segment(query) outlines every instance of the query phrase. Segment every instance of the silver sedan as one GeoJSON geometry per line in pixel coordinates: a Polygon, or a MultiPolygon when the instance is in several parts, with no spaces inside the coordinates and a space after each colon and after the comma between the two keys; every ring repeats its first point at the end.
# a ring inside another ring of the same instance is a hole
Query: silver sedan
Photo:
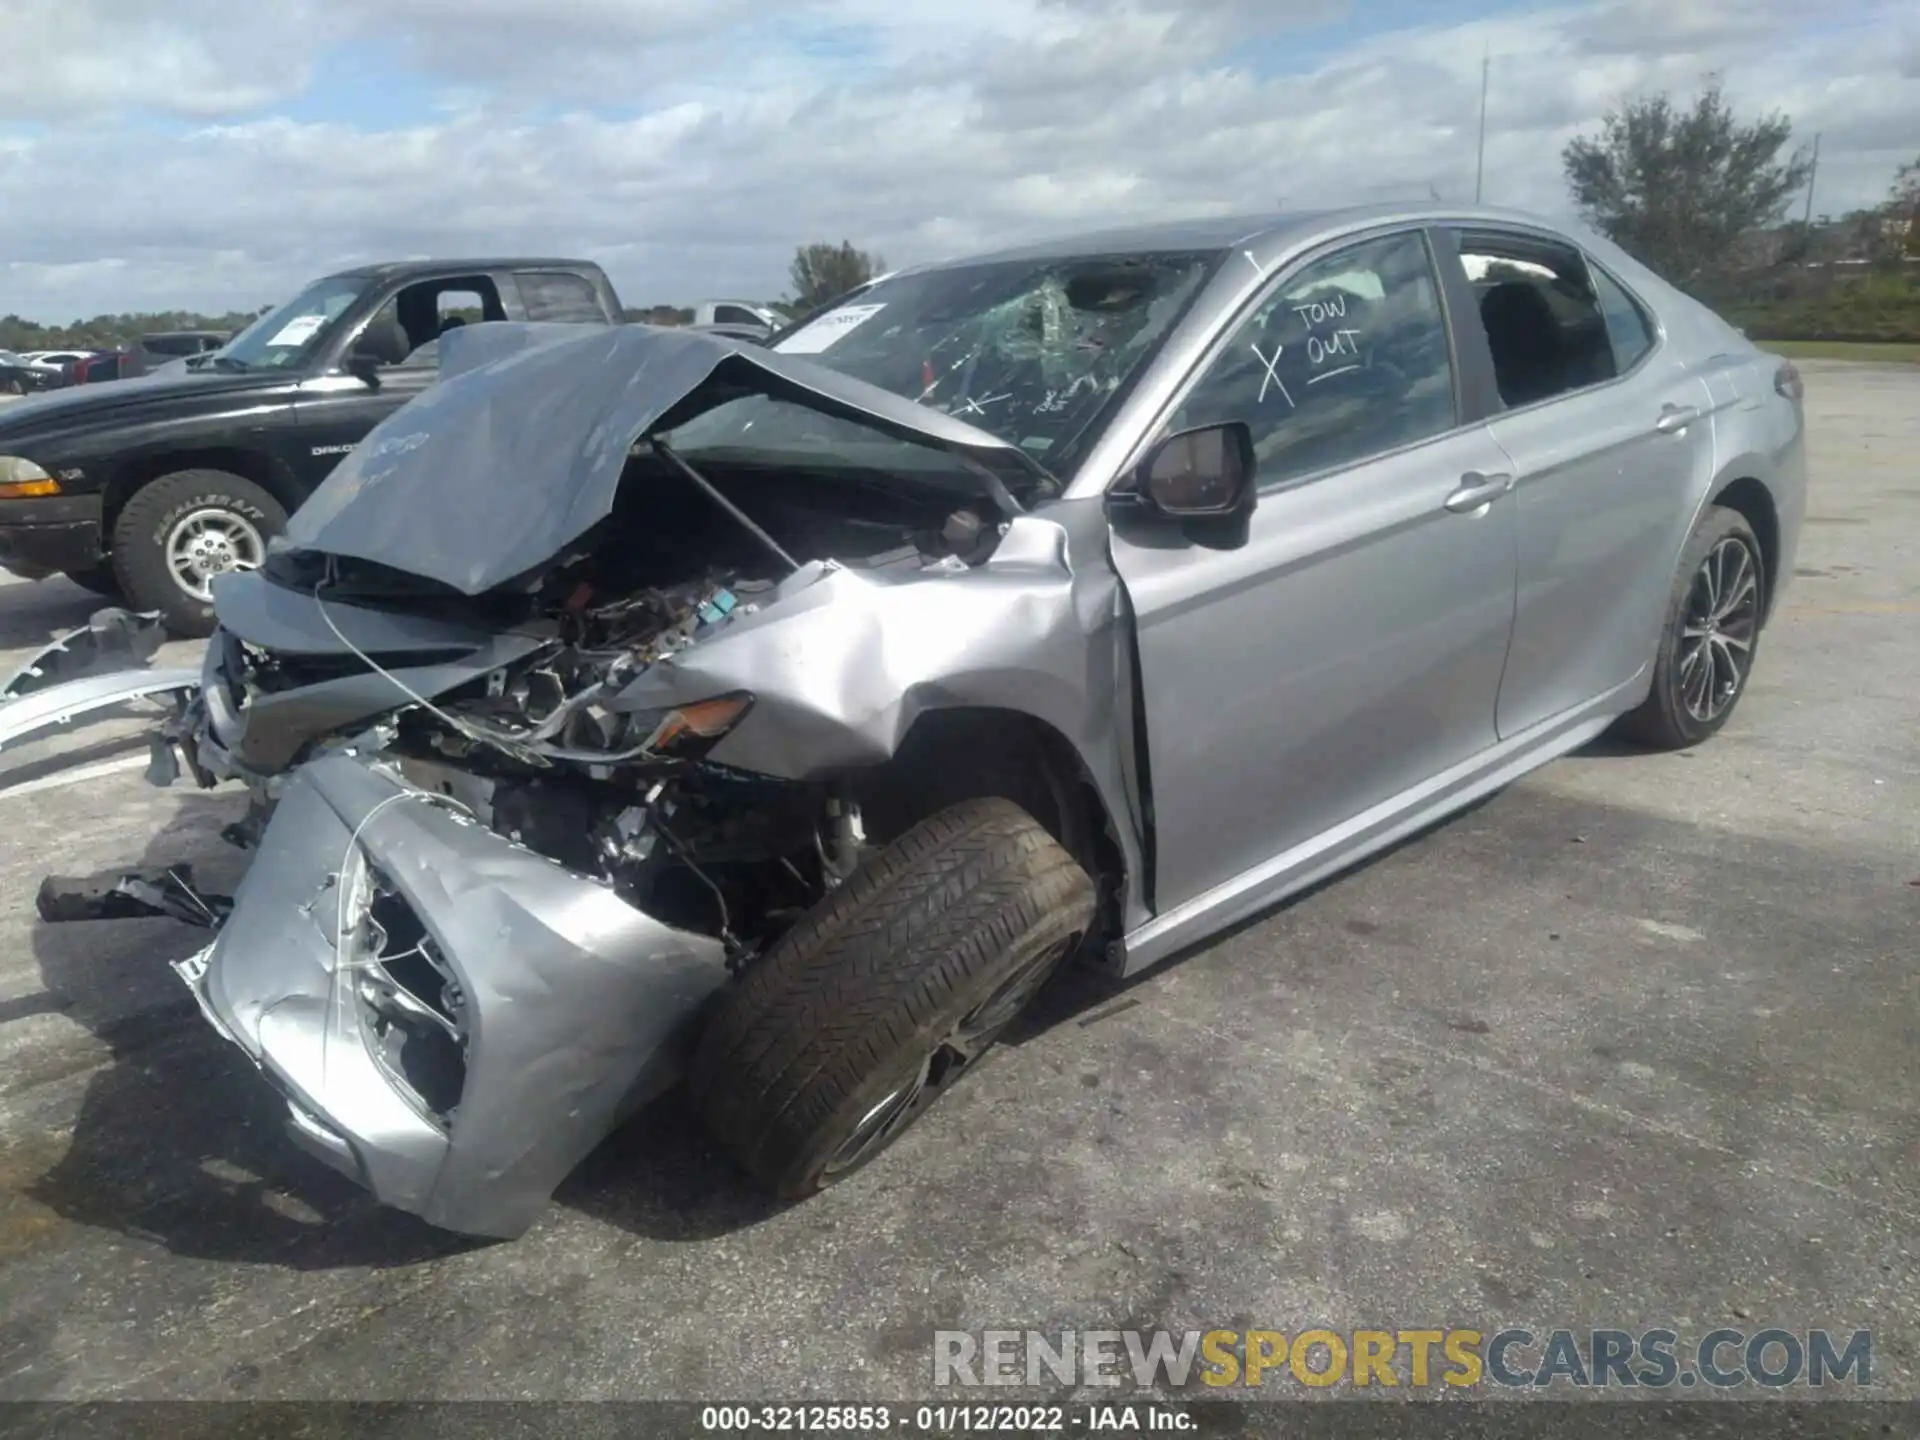
{"type": "Polygon", "coordinates": [[[1734,713],[1793,558],[1806,502],[1800,377],[1605,240],[1511,212],[1433,207],[1197,222],[1075,239],[894,273],[765,347],[647,327],[473,326],[446,339],[441,381],[377,428],[293,518],[288,546],[258,572],[222,578],[202,695],[172,736],[196,777],[240,776],[260,791],[261,851],[213,945],[180,968],[211,1019],[287,1096],[294,1135],[386,1200],[461,1231],[517,1234],[566,1172],[642,1097],[681,1075],[714,1133],[762,1185],[797,1199],[866,1165],[978,1063],[1013,1016],[1069,956],[1125,977],[1210,936],[1612,729],[1655,748],[1698,744],[1734,713]]]}

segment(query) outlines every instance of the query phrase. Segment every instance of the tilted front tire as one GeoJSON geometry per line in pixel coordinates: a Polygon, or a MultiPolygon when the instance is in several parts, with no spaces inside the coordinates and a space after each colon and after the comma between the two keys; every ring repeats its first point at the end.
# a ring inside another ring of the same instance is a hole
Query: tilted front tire
{"type": "Polygon", "coordinates": [[[1717,505],[1707,510],[1683,549],[1670,594],[1650,692],[1644,703],[1618,720],[1615,730],[1625,738],[1655,749],[1676,750],[1696,745],[1720,731],[1743,695],[1755,660],[1770,581],[1757,537],[1742,515],[1717,505]]]}
{"type": "Polygon", "coordinates": [[[115,575],[132,609],[162,612],[168,630],[177,637],[204,638],[212,633],[216,621],[210,593],[211,576],[228,569],[257,567],[265,558],[266,542],[286,529],[287,513],[274,497],[253,481],[219,470],[195,468],[160,476],[137,491],[120,511],[113,528],[111,561],[115,575]]]}
{"type": "Polygon", "coordinates": [[[1095,909],[1095,886],[1080,865],[1023,809],[1002,798],[956,804],[913,827],[881,851],[802,919],[725,995],[696,1049],[688,1077],[693,1101],[716,1138],[762,1186],[784,1199],[801,1199],[843,1178],[879,1154],[977,1061],[1091,927],[1095,909]]]}

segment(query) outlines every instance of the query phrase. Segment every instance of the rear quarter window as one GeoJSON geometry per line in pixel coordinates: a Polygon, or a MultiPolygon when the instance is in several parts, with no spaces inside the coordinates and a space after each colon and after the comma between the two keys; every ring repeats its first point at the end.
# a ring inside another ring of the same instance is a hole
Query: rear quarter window
{"type": "Polygon", "coordinates": [[[529,320],[580,323],[603,322],[607,320],[596,288],[585,278],[577,275],[557,272],[531,272],[515,275],[515,282],[529,320]]]}
{"type": "Polygon", "coordinates": [[[1603,270],[1589,261],[1589,271],[1614,357],[1616,375],[1625,374],[1653,348],[1655,331],[1651,317],[1625,289],[1603,270]]]}

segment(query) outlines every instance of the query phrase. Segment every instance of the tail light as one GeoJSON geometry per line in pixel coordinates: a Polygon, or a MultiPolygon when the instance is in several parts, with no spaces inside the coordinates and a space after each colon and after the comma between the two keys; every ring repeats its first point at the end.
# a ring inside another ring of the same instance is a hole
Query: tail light
{"type": "Polygon", "coordinates": [[[1797,404],[1804,400],[1804,384],[1800,373],[1795,365],[1789,362],[1780,364],[1774,378],[1774,387],[1779,394],[1797,404]]]}

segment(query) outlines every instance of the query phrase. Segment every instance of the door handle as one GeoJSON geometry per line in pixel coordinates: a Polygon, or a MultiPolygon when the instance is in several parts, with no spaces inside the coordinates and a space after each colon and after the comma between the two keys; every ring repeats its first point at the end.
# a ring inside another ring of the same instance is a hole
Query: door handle
{"type": "Polygon", "coordinates": [[[1509,473],[1489,474],[1470,472],[1461,477],[1461,487],[1448,496],[1444,503],[1446,509],[1453,513],[1472,514],[1513,488],[1514,477],[1509,473]]]}
{"type": "Polygon", "coordinates": [[[1660,433],[1671,434],[1680,432],[1700,418],[1700,412],[1697,407],[1666,404],[1663,408],[1654,428],[1660,433]]]}

